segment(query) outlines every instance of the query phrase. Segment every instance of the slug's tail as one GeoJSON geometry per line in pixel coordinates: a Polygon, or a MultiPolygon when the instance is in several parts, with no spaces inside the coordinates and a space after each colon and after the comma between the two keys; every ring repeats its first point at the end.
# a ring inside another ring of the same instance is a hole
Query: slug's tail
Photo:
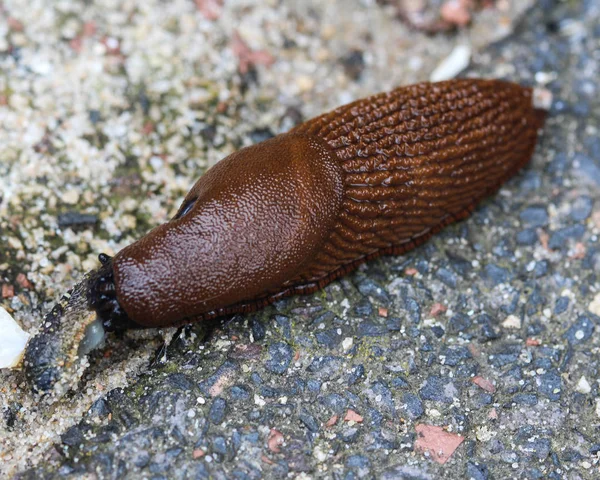
{"type": "Polygon", "coordinates": [[[552,105],[553,98],[552,94],[549,90],[541,88],[534,88],[532,91],[532,101],[534,109],[535,117],[537,124],[537,128],[539,129],[543,127],[548,113],[552,105]]]}

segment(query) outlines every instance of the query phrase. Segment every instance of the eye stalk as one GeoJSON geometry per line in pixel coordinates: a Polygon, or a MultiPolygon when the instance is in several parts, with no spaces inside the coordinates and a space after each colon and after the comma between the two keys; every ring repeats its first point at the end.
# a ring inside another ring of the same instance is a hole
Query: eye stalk
{"type": "Polygon", "coordinates": [[[114,276],[112,261],[112,257],[102,253],[98,258],[102,265],[99,269],[89,274],[88,285],[88,298],[89,308],[95,311],[105,331],[109,332],[126,330],[140,327],[130,320],[120,304],[117,297],[114,276]]]}

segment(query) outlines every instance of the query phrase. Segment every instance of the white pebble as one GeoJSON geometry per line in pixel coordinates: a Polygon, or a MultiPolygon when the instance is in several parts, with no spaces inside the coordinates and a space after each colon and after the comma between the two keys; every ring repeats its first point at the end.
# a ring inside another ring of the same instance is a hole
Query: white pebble
{"type": "Polygon", "coordinates": [[[587,394],[591,392],[591,387],[585,376],[582,376],[578,382],[576,388],[578,392],[583,394],[587,394]]]}
{"type": "Polygon", "coordinates": [[[588,309],[590,312],[596,315],[600,316],[600,293],[597,293],[591,303],[589,304],[588,309]]]}
{"type": "Polygon", "coordinates": [[[2,334],[0,337],[0,368],[11,368],[16,366],[20,361],[24,353],[29,336],[29,334],[23,331],[8,312],[4,308],[0,307],[0,331],[2,334]]]}
{"type": "Polygon", "coordinates": [[[533,91],[533,103],[534,107],[539,109],[546,110],[546,111],[551,109],[553,98],[552,94],[549,90],[541,88],[535,88],[533,91]]]}
{"type": "Polygon", "coordinates": [[[471,48],[467,45],[457,45],[452,51],[449,56],[444,59],[435,69],[430,76],[430,82],[436,82],[452,79],[468,66],[471,58],[471,48]]]}
{"type": "Polygon", "coordinates": [[[517,329],[521,328],[521,319],[514,315],[509,315],[502,323],[503,328],[508,328],[517,329]]]}
{"type": "Polygon", "coordinates": [[[72,205],[77,203],[79,199],[79,195],[77,191],[72,189],[68,189],[65,193],[64,192],[61,198],[64,203],[72,205]]]}

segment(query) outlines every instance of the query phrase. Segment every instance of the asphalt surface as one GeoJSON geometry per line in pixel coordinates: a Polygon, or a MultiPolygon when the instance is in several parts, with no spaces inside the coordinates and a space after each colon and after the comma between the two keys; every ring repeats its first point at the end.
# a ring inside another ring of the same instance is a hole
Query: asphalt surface
{"type": "MultiPolygon", "coordinates": [[[[383,257],[310,296],[288,298],[255,314],[234,317],[209,330],[196,326],[184,331],[125,387],[102,393],[36,466],[22,470],[17,478],[45,478],[90,475],[105,478],[282,478],[291,477],[351,479],[360,478],[409,479],[464,478],[592,479],[600,477],[600,335],[600,281],[600,132],[600,4],[592,0],[577,2],[539,1],[517,26],[514,34],[480,52],[465,75],[504,78],[530,85],[543,85],[553,93],[554,102],[532,163],[468,219],[450,227],[423,246],[402,257],[383,257]],[[419,450],[428,434],[459,446],[445,460],[419,450]]],[[[19,424],[7,409],[4,421],[19,424]]]]}

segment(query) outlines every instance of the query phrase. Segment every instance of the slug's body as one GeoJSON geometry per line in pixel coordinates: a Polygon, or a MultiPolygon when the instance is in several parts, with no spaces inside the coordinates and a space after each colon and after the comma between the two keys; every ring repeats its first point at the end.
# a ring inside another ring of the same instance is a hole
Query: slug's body
{"type": "Polygon", "coordinates": [[[420,84],[362,99],[304,123],[287,133],[234,153],[210,169],[192,188],[175,218],[119,252],[105,267],[105,281],[114,283],[114,295],[95,295],[106,320],[118,314],[141,327],[168,326],[256,309],[282,296],[315,291],[368,259],[384,254],[399,254],[414,248],[449,223],[467,216],[477,203],[517,172],[531,157],[543,115],[533,107],[532,90],[497,80],[455,80],[436,84],[420,84]]]}
{"type": "Polygon", "coordinates": [[[282,296],[315,291],[369,259],[385,254],[401,254],[415,247],[448,224],[469,215],[475,205],[523,167],[531,157],[545,113],[534,107],[531,89],[496,80],[456,80],[434,84],[418,84],[360,100],[303,123],[287,133],[236,152],[215,165],[192,187],[176,216],[111,258],[101,254],[102,267],[90,273],[80,287],[47,317],[43,331],[31,341],[24,356],[27,376],[37,390],[62,392],[74,384],[82,356],[102,340],[97,330],[172,326],[260,308],[282,296]]]}

